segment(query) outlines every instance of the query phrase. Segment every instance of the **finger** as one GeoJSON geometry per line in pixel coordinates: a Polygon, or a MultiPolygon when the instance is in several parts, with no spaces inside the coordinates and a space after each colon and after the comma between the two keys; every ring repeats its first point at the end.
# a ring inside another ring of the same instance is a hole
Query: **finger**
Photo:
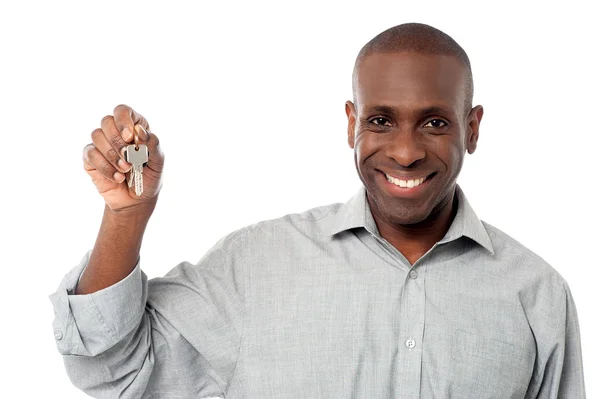
{"type": "Polygon", "coordinates": [[[134,130],[137,132],[139,140],[143,142],[146,142],[148,139],[148,135],[147,131],[142,125],[138,124],[137,123],[134,127],[134,130]]]}
{"type": "Polygon", "coordinates": [[[105,178],[115,183],[119,183],[124,182],[125,176],[116,170],[112,165],[100,152],[95,146],[94,144],[88,144],[84,149],[83,154],[84,168],[89,173],[97,170],[105,178]]]}
{"type": "Polygon", "coordinates": [[[97,190],[101,195],[110,190],[115,189],[115,185],[117,186],[121,183],[115,183],[112,181],[107,179],[96,170],[88,171],[88,174],[90,177],[97,190]]]}
{"type": "Polygon", "coordinates": [[[121,104],[114,108],[113,113],[116,125],[124,140],[129,143],[133,141],[134,126],[138,124],[142,125],[147,131],[150,128],[148,123],[144,117],[127,105],[121,104]]]}
{"type": "Polygon", "coordinates": [[[104,135],[113,148],[123,161],[125,161],[125,156],[124,154],[126,146],[129,145],[123,138],[117,127],[113,115],[107,115],[102,119],[101,124],[101,129],[104,135]]]}
{"type": "Polygon", "coordinates": [[[117,169],[122,173],[126,173],[130,170],[132,165],[126,162],[122,159],[117,151],[113,147],[106,137],[105,132],[101,129],[95,129],[92,133],[92,140],[94,145],[109,162],[117,169]]]}
{"type": "Polygon", "coordinates": [[[164,154],[160,146],[159,138],[153,133],[147,131],[148,138],[146,142],[147,148],[148,146],[149,156],[147,166],[150,169],[157,172],[162,172],[164,167],[164,154]]]}

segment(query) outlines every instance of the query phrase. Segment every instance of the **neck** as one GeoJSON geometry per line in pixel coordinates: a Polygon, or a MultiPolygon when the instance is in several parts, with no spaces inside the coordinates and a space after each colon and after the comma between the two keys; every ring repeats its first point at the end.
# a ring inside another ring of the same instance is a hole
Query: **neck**
{"type": "Polygon", "coordinates": [[[444,237],[453,221],[457,211],[458,203],[458,199],[454,189],[451,195],[436,208],[431,213],[426,219],[418,223],[409,225],[402,225],[390,224],[379,216],[376,212],[372,212],[378,229],[381,236],[400,251],[409,261],[412,264],[428,251],[439,241],[444,237]]]}

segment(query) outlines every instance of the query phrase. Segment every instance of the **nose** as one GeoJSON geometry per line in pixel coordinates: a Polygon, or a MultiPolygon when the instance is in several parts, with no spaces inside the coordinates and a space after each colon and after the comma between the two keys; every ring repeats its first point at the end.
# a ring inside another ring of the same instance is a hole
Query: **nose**
{"type": "Polygon", "coordinates": [[[425,148],[419,139],[419,132],[407,129],[403,129],[390,136],[390,141],[386,143],[385,152],[388,157],[394,159],[399,165],[407,167],[419,160],[425,158],[426,154],[425,148]]]}

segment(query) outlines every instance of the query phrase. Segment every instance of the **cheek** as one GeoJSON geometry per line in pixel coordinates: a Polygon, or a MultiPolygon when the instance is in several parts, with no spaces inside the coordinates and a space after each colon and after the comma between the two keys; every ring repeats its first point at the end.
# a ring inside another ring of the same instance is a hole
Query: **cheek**
{"type": "Polygon", "coordinates": [[[438,152],[440,158],[446,165],[449,171],[451,171],[454,175],[458,174],[462,167],[464,155],[464,146],[460,143],[453,140],[445,143],[439,147],[438,152]]]}
{"type": "Polygon", "coordinates": [[[372,155],[376,152],[379,145],[376,135],[365,132],[359,132],[355,139],[355,157],[360,165],[361,164],[372,155]]]}

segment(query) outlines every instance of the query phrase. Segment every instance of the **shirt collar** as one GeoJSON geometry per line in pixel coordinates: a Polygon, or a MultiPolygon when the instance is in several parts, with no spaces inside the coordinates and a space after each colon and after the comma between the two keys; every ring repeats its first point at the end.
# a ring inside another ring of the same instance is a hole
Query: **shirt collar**
{"type": "MultiPolygon", "coordinates": [[[[361,185],[357,192],[333,214],[328,218],[325,226],[325,230],[328,235],[332,236],[338,233],[352,228],[363,227],[372,234],[380,236],[377,226],[370,210],[370,207],[366,198],[366,189],[364,185],[361,185]]],[[[456,215],[444,237],[439,242],[440,244],[452,241],[464,236],[469,237],[487,250],[493,255],[495,254],[491,240],[485,228],[469,203],[464,193],[458,184],[456,184],[455,193],[458,199],[458,206],[456,215]]]]}

